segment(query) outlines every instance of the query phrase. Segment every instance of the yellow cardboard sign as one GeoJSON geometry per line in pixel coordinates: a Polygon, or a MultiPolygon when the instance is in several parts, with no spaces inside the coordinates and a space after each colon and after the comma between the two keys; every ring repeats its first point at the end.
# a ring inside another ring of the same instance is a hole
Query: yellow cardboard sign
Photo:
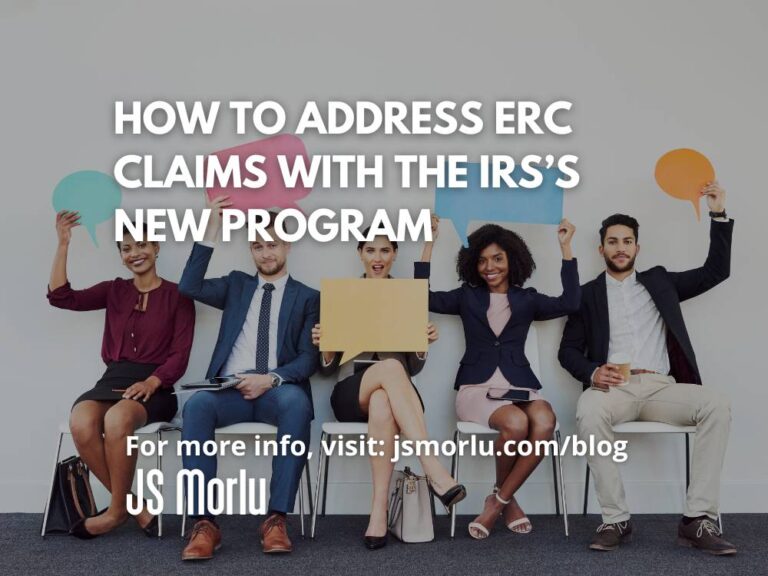
{"type": "Polygon", "coordinates": [[[343,352],[342,363],[363,352],[425,352],[428,347],[427,333],[428,315],[428,280],[396,279],[323,279],[321,283],[321,299],[320,322],[322,329],[320,351],[343,352]]]}

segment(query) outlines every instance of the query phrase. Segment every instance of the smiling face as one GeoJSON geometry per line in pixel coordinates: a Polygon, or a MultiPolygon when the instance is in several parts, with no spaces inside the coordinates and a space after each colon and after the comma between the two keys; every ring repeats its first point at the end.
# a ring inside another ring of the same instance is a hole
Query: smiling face
{"type": "Polygon", "coordinates": [[[630,227],[620,224],[616,224],[608,227],[605,234],[605,238],[599,249],[600,254],[604,257],[606,265],[610,271],[621,274],[627,272],[631,272],[634,268],[636,257],[639,251],[639,246],[636,241],[635,233],[630,227]]]}
{"type": "Polygon", "coordinates": [[[269,242],[257,236],[255,241],[250,243],[250,250],[255,265],[259,273],[265,278],[280,277],[284,272],[288,254],[290,250],[290,244],[279,239],[275,239],[274,230],[269,233],[274,238],[269,242]]]}
{"type": "Polygon", "coordinates": [[[506,252],[497,243],[492,243],[481,251],[477,263],[477,270],[479,275],[487,285],[491,292],[507,292],[509,288],[509,264],[506,252]]]}
{"type": "Polygon", "coordinates": [[[362,262],[365,270],[365,277],[379,279],[388,277],[392,266],[396,259],[397,252],[392,244],[386,236],[378,236],[371,241],[366,242],[358,250],[362,262]]]}
{"type": "Polygon", "coordinates": [[[136,275],[142,275],[154,269],[159,250],[159,246],[156,242],[140,241],[134,240],[130,235],[126,235],[123,240],[119,243],[119,248],[122,261],[127,268],[136,275]]]}

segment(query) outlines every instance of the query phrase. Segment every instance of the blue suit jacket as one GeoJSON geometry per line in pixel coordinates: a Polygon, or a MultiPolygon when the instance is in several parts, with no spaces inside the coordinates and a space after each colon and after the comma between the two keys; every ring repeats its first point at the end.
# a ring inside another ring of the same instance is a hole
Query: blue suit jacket
{"type": "MultiPolygon", "coordinates": [[[[458,390],[461,385],[485,383],[498,367],[506,379],[514,386],[540,390],[541,385],[531,368],[524,350],[530,324],[536,320],[547,320],[573,313],[579,309],[581,297],[576,259],[563,261],[561,272],[563,292],[558,298],[540,294],[532,288],[509,287],[508,298],[512,313],[511,318],[497,338],[489,324],[487,314],[490,303],[490,291],[484,286],[472,286],[465,283],[459,288],[445,292],[429,292],[429,308],[432,312],[460,315],[465,333],[466,350],[461,360],[454,387],[458,390]]],[[[418,262],[416,266],[416,277],[429,277],[429,263],[418,262]]]]}
{"type": "MultiPolygon", "coordinates": [[[[223,311],[218,337],[206,377],[210,378],[219,375],[231,353],[234,344],[241,331],[253,297],[259,283],[258,278],[240,271],[232,271],[227,276],[211,279],[205,279],[206,270],[213,252],[212,248],[195,243],[179,283],[179,292],[184,295],[223,311]]],[[[319,320],[319,292],[289,277],[286,284],[278,320],[277,349],[278,368],[274,370],[286,383],[300,386],[312,400],[309,378],[316,370],[318,365],[318,351],[312,344],[311,329],[319,320]]]]}

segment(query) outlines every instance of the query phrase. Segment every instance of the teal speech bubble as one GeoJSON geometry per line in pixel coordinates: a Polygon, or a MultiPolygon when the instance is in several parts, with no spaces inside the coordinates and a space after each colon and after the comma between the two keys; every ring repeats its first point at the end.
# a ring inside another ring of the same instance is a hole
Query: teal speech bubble
{"type": "Polygon", "coordinates": [[[104,173],[96,171],[78,171],[66,176],[58,183],[53,192],[52,201],[54,210],[58,213],[62,210],[78,211],[80,216],[80,222],[88,231],[95,245],[98,246],[95,226],[112,218],[115,211],[121,204],[122,192],[120,187],[113,177],[104,173]]]}

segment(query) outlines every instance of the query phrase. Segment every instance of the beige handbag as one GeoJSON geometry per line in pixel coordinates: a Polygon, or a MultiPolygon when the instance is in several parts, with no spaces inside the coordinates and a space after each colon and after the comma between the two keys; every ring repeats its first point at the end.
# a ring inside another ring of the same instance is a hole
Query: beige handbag
{"type": "Polygon", "coordinates": [[[389,523],[389,529],[393,536],[406,543],[414,543],[429,542],[434,540],[434,529],[433,525],[434,505],[426,477],[414,474],[407,466],[404,471],[394,470],[390,486],[389,523]]]}

